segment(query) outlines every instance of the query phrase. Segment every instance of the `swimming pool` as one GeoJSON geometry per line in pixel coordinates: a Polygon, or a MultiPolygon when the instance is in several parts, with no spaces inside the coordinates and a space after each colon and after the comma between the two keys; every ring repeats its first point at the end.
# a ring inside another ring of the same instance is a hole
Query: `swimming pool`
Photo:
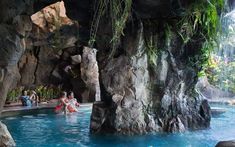
{"type": "Polygon", "coordinates": [[[131,136],[111,135],[89,135],[89,125],[91,110],[91,106],[80,108],[80,113],[72,115],[67,116],[61,115],[56,115],[51,113],[47,114],[41,114],[27,115],[12,117],[8,117],[1,119],[8,127],[8,128],[16,142],[17,146],[22,147],[54,147],[59,146],[63,147],[84,146],[100,146],[104,147],[113,146],[124,147],[122,146],[148,147],[152,146],[157,147],[213,147],[218,141],[222,140],[226,140],[235,139],[235,107],[223,105],[219,105],[218,107],[222,107],[226,109],[226,113],[217,116],[212,118],[211,123],[211,128],[204,130],[174,134],[155,134],[131,136]]]}

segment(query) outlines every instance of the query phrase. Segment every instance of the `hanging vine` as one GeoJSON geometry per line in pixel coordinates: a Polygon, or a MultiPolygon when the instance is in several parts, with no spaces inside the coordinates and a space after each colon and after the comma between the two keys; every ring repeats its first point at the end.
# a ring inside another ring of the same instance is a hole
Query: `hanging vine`
{"type": "Polygon", "coordinates": [[[95,3],[94,13],[93,18],[91,25],[90,34],[90,38],[88,44],[91,47],[93,47],[95,42],[96,37],[99,25],[101,18],[105,13],[107,11],[107,7],[109,2],[109,0],[98,0],[98,1],[96,0],[95,3]]]}
{"type": "Polygon", "coordinates": [[[178,33],[181,37],[183,41],[185,44],[192,40],[194,36],[199,34],[203,38],[204,42],[199,52],[193,57],[189,58],[189,62],[193,65],[197,65],[205,67],[209,58],[210,54],[211,51],[215,48],[219,30],[220,32],[220,21],[218,12],[222,10],[224,5],[224,0],[211,0],[203,1],[205,0],[200,0],[200,2],[196,2],[191,4],[189,7],[184,13],[182,18],[177,25],[178,33]]]}
{"type": "Polygon", "coordinates": [[[93,48],[94,44],[98,29],[100,21],[100,20],[105,13],[108,12],[110,19],[111,17],[112,31],[112,37],[110,40],[111,45],[112,49],[110,53],[109,58],[113,57],[113,56],[115,53],[118,46],[119,41],[121,36],[124,35],[123,31],[126,25],[126,23],[131,12],[132,4],[132,0],[99,0],[98,2],[97,0],[95,6],[96,4],[95,11],[93,17],[93,19],[91,25],[90,35],[89,46],[93,48]]]}
{"type": "Polygon", "coordinates": [[[111,57],[115,54],[117,47],[118,44],[120,40],[121,35],[124,35],[123,31],[125,27],[127,21],[130,13],[131,12],[132,0],[111,0],[110,2],[110,6],[112,22],[112,28],[113,36],[111,40],[112,46],[112,50],[109,57],[111,57]]]}

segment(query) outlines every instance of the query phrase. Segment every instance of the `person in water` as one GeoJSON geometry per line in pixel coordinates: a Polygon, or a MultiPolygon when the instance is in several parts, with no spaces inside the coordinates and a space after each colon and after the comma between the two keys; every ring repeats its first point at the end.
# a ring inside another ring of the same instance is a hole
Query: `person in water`
{"type": "Polygon", "coordinates": [[[22,103],[22,106],[26,106],[31,107],[32,104],[29,96],[28,97],[28,92],[25,90],[22,91],[22,96],[20,96],[20,99],[22,103]]]}
{"type": "Polygon", "coordinates": [[[80,105],[77,101],[77,100],[78,99],[74,98],[74,94],[71,90],[68,94],[68,98],[69,104],[68,108],[70,108],[72,112],[78,112],[78,108],[80,105]]]}
{"type": "Polygon", "coordinates": [[[58,113],[62,112],[67,113],[67,107],[69,104],[69,102],[67,98],[67,92],[63,91],[63,93],[62,91],[58,100],[58,104],[55,108],[55,112],[58,113]]]}
{"type": "Polygon", "coordinates": [[[33,89],[31,92],[30,99],[33,104],[35,104],[35,106],[38,106],[39,98],[39,97],[35,91],[33,89]]]}

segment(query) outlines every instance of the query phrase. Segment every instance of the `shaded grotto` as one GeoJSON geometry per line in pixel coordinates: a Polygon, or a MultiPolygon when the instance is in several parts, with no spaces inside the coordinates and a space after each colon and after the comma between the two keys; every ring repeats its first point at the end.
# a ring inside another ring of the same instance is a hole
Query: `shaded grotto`
{"type": "MultiPolygon", "coordinates": [[[[201,36],[200,32],[196,32],[192,35],[190,40],[179,35],[176,25],[182,18],[184,11],[190,8],[194,1],[159,1],[149,0],[145,2],[139,0],[131,2],[133,11],[129,14],[123,32],[115,45],[116,49],[111,57],[112,46],[110,43],[112,36],[112,28],[110,16],[106,14],[100,20],[93,48],[97,48],[97,59],[99,70],[99,80],[100,86],[101,102],[95,102],[93,108],[91,119],[91,132],[95,133],[106,132],[128,134],[146,133],[154,131],[177,132],[207,128],[210,124],[210,108],[207,102],[195,89],[198,78],[197,74],[202,68],[202,64],[189,64],[189,62],[195,55],[199,56],[203,56],[200,51],[205,41],[204,36],[201,36]],[[152,55],[149,46],[157,50],[157,54],[152,55]]],[[[2,48],[0,51],[0,67],[1,71],[0,92],[1,101],[0,110],[3,107],[8,90],[16,86],[16,81],[20,79],[17,64],[21,57],[26,58],[32,55],[30,52],[23,55],[26,48],[25,40],[32,27],[30,16],[48,5],[56,2],[56,0],[47,1],[43,0],[27,1],[10,0],[0,2],[0,13],[2,16],[0,23],[1,31],[0,44],[2,48]]],[[[79,37],[81,46],[88,46],[89,42],[94,10],[96,3],[90,0],[69,0],[64,2],[67,16],[71,19],[79,22],[79,37]]],[[[45,52],[40,52],[43,59],[49,53],[50,49],[45,48],[45,52]]],[[[27,82],[27,79],[21,79],[21,83],[27,82]]],[[[28,58],[34,61],[38,59],[33,58],[28,58]]],[[[50,70],[55,67],[47,66],[50,70]]],[[[43,82],[42,79],[37,82],[43,82]]],[[[21,72],[24,72],[23,67],[21,72]]],[[[199,25],[198,28],[203,27],[199,25]]]]}

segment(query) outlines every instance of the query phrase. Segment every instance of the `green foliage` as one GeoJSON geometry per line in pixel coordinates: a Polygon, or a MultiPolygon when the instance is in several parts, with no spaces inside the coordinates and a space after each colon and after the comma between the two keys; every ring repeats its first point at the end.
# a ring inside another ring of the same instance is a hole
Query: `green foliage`
{"type": "Polygon", "coordinates": [[[222,5],[218,5],[216,1],[208,1],[200,0],[200,2],[196,2],[190,5],[188,9],[186,9],[185,13],[184,13],[182,18],[179,22],[177,26],[178,26],[179,30],[178,32],[186,44],[195,34],[201,33],[199,34],[203,35],[209,42],[211,38],[213,40],[216,36],[218,31],[219,21],[219,16],[217,10],[217,6],[221,6],[220,10],[221,8],[222,10],[222,5]]]}
{"type": "Polygon", "coordinates": [[[126,25],[126,23],[128,19],[130,12],[131,12],[132,0],[111,0],[110,3],[110,7],[112,22],[112,26],[113,38],[111,40],[112,46],[112,50],[110,56],[111,57],[113,56],[115,52],[119,41],[122,34],[124,37],[124,35],[123,31],[126,25]],[[123,7],[124,4],[124,9],[123,7]]]}
{"type": "Polygon", "coordinates": [[[44,86],[43,85],[36,87],[35,92],[36,90],[36,92],[39,96],[41,100],[41,101],[45,101],[50,100],[54,98],[57,98],[59,95],[61,91],[61,88],[60,87],[50,86],[44,86]]]}
{"type": "Polygon", "coordinates": [[[215,48],[218,34],[220,30],[220,21],[218,11],[222,10],[224,4],[224,0],[214,0],[208,1],[200,0],[190,5],[190,6],[184,13],[182,18],[177,25],[178,27],[178,34],[180,35],[182,39],[185,44],[192,40],[193,36],[201,37],[202,40],[204,40],[204,45],[203,43],[202,47],[198,53],[194,57],[190,57],[189,60],[191,64],[205,67],[209,58],[210,54],[211,51],[215,48]]]}
{"type": "Polygon", "coordinates": [[[157,65],[157,61],[158,53],[159,49],[158,51],[156,41],[156,36],[154,32],[154,27],[158,26],[158,22],[157,22],[153,20],[145,20],[143,21],[144,31],[144,42],[146,47],[146,51],[148,58],[149,65],[153,67],[157,65]]]}
{"type": "Polygon", "coordinates": [[[8,102],[17,102],[22,93],[23,87],[18,87],[20,88],[16,88],[12,90],[9,92],[8,92],[6,100],[8,102]]]}
{"type": "MultiPolygon", "coordinates": [[[[35,88],[35,92],[40,96],[41,101],[46,101],[51,99],[56,98],[58,97],[61,91],[61,88],[60,87],[50,86],[46,86],[40,85],[42,86],[38,86],[35,88]]],[[[22,92],[24,89],[24,87],[19,87],[14,89],[9,92],[8,92],[6,100],[8,102],[18,102],[19,98],[22,94],[22,92]]],[[[27,91],[30,96],[30,90],[27,90],[27,91]]]]}
{"type": "Polygon", "coordinates": [[[210,83],[223,90],[233,92],[235,93],[235,61],[229,61],[225,58],[213,55],[211,59],[210,57],[209,64],[209,66],[207,67],[205,71],[206,75],[207,76],[210,83]]]}
{"type": "Polygon", "coordinates": [[[153,38],[155,37],[151,36],[148,41],[146,38],[145,42],[147,49],[147,53],[149,64],[153,66],[155,65],[155,66],[157,65],[157,61],[158,53],[157,54],[158,49],[155,47],[155,43],[153,42],[155,42],[153,38]]]}
{"type": "Polygon", "coordinates": [[[88,44],[90,47],[94,47],[93,46],[96,40],[96,37],[100,21],[102,17],[105,13],[107,10],[109,2],[109,0],[99,0],[95,5],[94,11],[95,11],[93,15],[93,19],[91,25],[90,34],[90,38],[88,44]]]}
{"type": "Polygon", "coordinates": [[[91,23],[90,38],[89,43],[88,43],[90,47],[93,47],[95,40],[99,24],[101,18],[108,10],[111,19],[112,29],[112,37],[110,40],[110,41],[112,45],[112,49],[109,57],[112,57],[115,53],[121,36],[124,35],[123,31],[126,25],[126,23],[131,12],[132,6],[132,0],[99,0],[96,6],[93,18],[92,25],[91,23]]]}

